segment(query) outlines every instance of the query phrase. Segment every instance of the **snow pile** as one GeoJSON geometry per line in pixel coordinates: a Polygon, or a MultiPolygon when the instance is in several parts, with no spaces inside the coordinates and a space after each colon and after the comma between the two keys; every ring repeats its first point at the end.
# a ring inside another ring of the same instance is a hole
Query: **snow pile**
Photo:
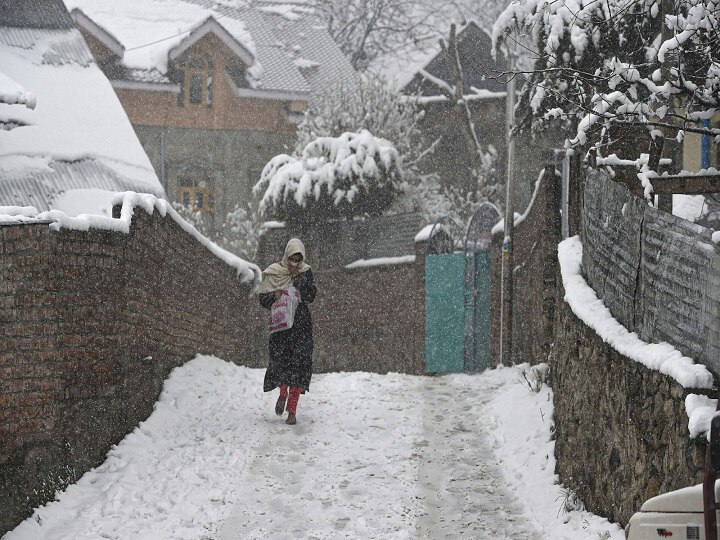
{"type": "Polygon", "coordinates": [[[118,192],[104,190],[91,188],[92,189],[75,189],[64,192],[55,198],[50,204],[50,208],[54,210],[58,210],[71,217],[76,217],[83,214],[99,215],[112,218],[112,207],[118,192]]]}
{"type": "Polygon", "coordinates": [[[16,104],[24,105],[30,109],[34,109],[36,105],[36,99],[35,95],[27,91],[21,86],[4,74],[5,73],[0,72],[0,103],[11,105],[16,104]]]}
{"type": "Polygon", "coordinates": [[[435,223],[427,225],[422,229],[418,232],[414,238],[414,243],[422,242],[426,242],[433,236],[445,230],[445,228],[442,223],[435,223]]]}
{"type": "Polygon", "coordinates": [[[37,208],[30,206],[0,206],[0,225],[5,224],[29,223],[41,221],[36,217],[38,214],[37,208]]]}
{"type": "Polygon", "coordinates": [[[692,438],[705,435],[708,441],[710,440],[710,426],[712,419],[716,414],[717,400],[708,397],[704,395],[690,394],[686,396],[685,405],[689,421],[688,429],[692,438]]]}
{"type": "Polygon", "coordinates": [[[480,375],[451,374],[438,378],[394,374],[346,373],[317,374],[310,391],[299,400],[298,425],[289,427],[273,411],[276,394],[262,392],[264,370],[244,368],[212,357],[200,356],[172,372],[151,416],[109,452],[107,459],[10,532],[3,540],[168,539],[364,538],[381,540],[409,540],[419,538],[522,538],[530,540],[625,540],[620,526],[564,502],[566,490],[556,482],[554,453],[552,392],[542,381],[542,367],[497,368],[480,375]],[[361,407],[337,406],[350,403],[362,403],[361,407]],[[534,386],[530,391],[522,371],[534,386]]]}
{"type": "Polygon", "coordinates": [[[640,340],[636,333],[631,333],[613,317],[608,309],[581,275],[582,247],[579,237],[575,236],[562,241],[557,248],[565,293],[565,300],[578,318],[591,328],[607,343],[623,355],[650,368],[673,378],[685,388],[702,388],[711,389],[713,385],[713,376],[704,366],[694,363],[692,359],[685,357],[676,349],[668,343],[651,344],[640,340]]]}
{"type": "Polygon", "coordinates": [[[305,207],[311,201],[320,201],[321,197],[327,199],[327,203],[336,207],[342,204],[352,206],[359,199],[370,195],[372,191],[395,185],[402,177],[399,153],[391,142],[373,135],[366,129],[357,133],[347,132],[338,137],[320,137],[307,144],[300,158],[283,154],[274,157],[263,169],[260,180],[254,188],[255,194],[263,194],[259,207],[262,213],[273,207],[278,207],[293,201],[299,207],[305,207]]]}
{"type": "MultiPolygon", "coordinates": [[[[185,231],[208,249],[214,255],[236,270],[237,275],[243,283],[249,283],[253,287],[259,285],[261,274],[259,267],[242,259],[223,249],[198,232],[196,228],[186,221],[174,210],[169,202],[149,194],[140,194],[132,192],[113,193],[98,191],[92,196],[107,205],[97,213],[78,214],[73,216],[56,209],[38,213],[34,207],[0,207],[0,223],[41,222],[49,221],[51,229],[55,231],[66,229],[85,231],[92,229],[99,229],[129,234],[135,208],[140,207],[151,216],[156,209],[162,217],[169,216],[185,231]],[[111,218],[112,206],[121,204],[121,215],[119,219],[111,218]]],[[[77,208],[79,203],[66,199],[64,203],[69,208],[77,208]]],[[[77,190],[85,195],[86,190],[77,190]]]]}

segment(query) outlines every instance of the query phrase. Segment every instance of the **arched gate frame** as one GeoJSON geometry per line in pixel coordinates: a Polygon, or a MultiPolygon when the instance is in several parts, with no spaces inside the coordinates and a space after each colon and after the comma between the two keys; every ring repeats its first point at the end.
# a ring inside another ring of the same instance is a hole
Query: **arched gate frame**
{"type": "Polygon", "coordinates": [[[464,242],[465,254],[465,310],[464,314],[465,328],[464,337],[465,371],[470,372],[482,371],[490,367],[491,335],[491,286],[492,266],[491,262],[492,228],[500,219],[500,214],[495,206],[489,203],[482,203],[469,222],[464,242]]]}

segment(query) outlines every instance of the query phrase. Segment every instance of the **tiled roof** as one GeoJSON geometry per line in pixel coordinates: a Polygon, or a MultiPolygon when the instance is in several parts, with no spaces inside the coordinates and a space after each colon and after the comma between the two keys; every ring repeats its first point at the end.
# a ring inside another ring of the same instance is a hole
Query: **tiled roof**
{"type": "Polygon", "coordinates": [[[49,41],[50,45],[46,50],[42,59],[43,63],[50,65],[78,64],[84,67],[88,66],[93,60],[92,56],[80,34],[73,27],[72,31],[55,29],[41,29],[6,27],[2,27],[0,34],[0,45],[29,50],[42,42],[49,41]]]}
{"type": "Polygon", "coordinates": [[[283,48],[292,59],[310,86],[313,96],[317,96],[323,92],[331,89],[339,84],[350,85],[356,84],[358,76],[352,68],[340,49],[329,34],[317,19],[310,15],[295,17],[285,17],[275,11],[263,11],[262,6],[272,4],[256,3],[264,18],[270,24],[275,34],[281,37],[283,48]],[[308,65],[305,69],[300,68],[304,65],[308,65]]]}
{"type": "MultiPolygon", "coordinates": [[[[143,25],[133,29],[136,43],[122,42],[122,30],[128,35],[128,26],[113,28],[113,18],[108,16],[109,10],[119,14],[125,9],[130,16],[147,18],[159,15],[150,6],[154,2],[166,9],[168,14],[163,23],[165,29],[172,20],[173,5],[184,15],[182,21],[185,25],[192,14],[210,16],[250,51],[255,60],[252,82],[257,89],[299,94],[316,94],[338,83],[354,81],[356,74],[321,22],[307,8],[263,1],[253,3],[233,2],[226,0],[148,0],[147,4],[102,2],[105,11],[96,11],[103,16],[101,21],[93,19],[94,12],[100,8],[90,0],[70,0],[70,4],[77,7],[100,27],[120,40],[125,48],[124,64],[128,68],[152,68],[161,73],[166,72],[167,54],[159,54],[162,46],[179,40],[181,36],[158,36],[153,19],[143,19],[143,25]],[[147,65],[135,65],[128,61],[128,55],[137,55],[145,45],[158,52],[143,56],[147,65]],[[142,13],[131,12],[134,4],[139,11],[147,10],[142,13]],[[282,10],[293,10],[291,14],[282,10]],[[318,64],[311,68],[312,63],[318,64]]],[[[140,82],[164,82],[148,71],[129,71],[122,74],[140,82]]]]}
{"type": "Polygon", "coordinates": [[[74,28],[74,24],[63,4],[62,0],[48,0],[36,1],[22,0],[22,9],[18,9],[18,0],[0,0],[0,27],[15,28],[68,30],[74,28]]]}
{"type": "Polygon", "coordinates": [[[310,92],[311,88],[299,70],[292,62],[292,57],[288,54],[287,45],[281,37],[277,35],[263,13],[259,10],[249,6],[239,8],[233,7],[211,0],[182,0],[210,9],[215,9],[223,16],[244,21],[252,37],[256,50],[256,59],[261,68],[261,74],[258,78],[258,87],[267,90],[306,93],[310,92]]]}

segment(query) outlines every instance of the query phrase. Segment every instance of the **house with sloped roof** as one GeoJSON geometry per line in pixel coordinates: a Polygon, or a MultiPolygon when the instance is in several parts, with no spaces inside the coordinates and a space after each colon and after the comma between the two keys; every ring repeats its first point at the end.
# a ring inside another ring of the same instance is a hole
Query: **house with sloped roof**
{"type": "Polygon", "coordinates": [[[204,222],[218,227],[228,212],[251,201],[252,189],[266,163],[276,155],[293,150],[296,129],[310,103],[338,84],[352,82],[356,74],[325,28],[303,4],[263,2],[249,3],[225,0],[65,0],[97,63],[109,78],[157,172],[170,200],[202,213],[204,222]]]}
{"type": "MultiPolygon", "coordinates": [[[[438,141],[433,153],[427,157],[424,167],[439,174],[444,184],[458,187],[464,191],[473,191],[474,181],[468,165],[471,161],[465,144],[457,144],[463,140],[462,124],[464,112],[448,99],[447,91],[453,89],[455,82],[452,78],[446,53],[439,45],[435,48],[417,55],[397,79],[396,84],[404,94],[416,96],[425,113],[421,127],[428,142],[438,141]]],[[[499,177],[505,181],[507,161],[506,140],[506,106],[508,61],[500,50],[494,58],[492,54],[491,35],[472,20],[458,27],[456,37],[458,56],[463,77],[463,98],[469,107],[476,133],[483,150],[494,150],[499,177]]],[[[532,140],[527,136],[522,136],[516,143],[515,175],[517,179],[516,194],[518,208],[523,208],[529,201],[535,181],[542,166],[544,152],[562,144],[562,140],[532,140]]],[[[443,38],[447,41],[449,34],[449,26],[443,38]]]]}
{"type": "Polygon", "coordinates": [[[124,191],[145,192],[164,198],[164,190],[123,109],[108,80],[99,68],[61,0],[49,0],[42,2],[15,2],[11,0],[0,0],[0,206],[34,207],[38,212],[58,208],[63,198],[74,192],[86,193],[91,190],[105,193],[108,204],[113,192],[124,191]]]}

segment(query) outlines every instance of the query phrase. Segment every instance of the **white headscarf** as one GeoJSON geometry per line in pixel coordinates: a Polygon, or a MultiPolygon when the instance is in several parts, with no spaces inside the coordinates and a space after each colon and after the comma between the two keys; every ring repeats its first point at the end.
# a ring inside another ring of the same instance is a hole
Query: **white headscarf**
{"type": "Polygon", "coordinates": [[[281,263],[273,263],[262,272],[262,281],[257,293],[266,293],[274,291],[287,285],[293,281],[293,277],[290,273],[288,266],[289,257],[298,253],[302,255],[303,261],[299,270],[300,274],[311,269],[309,265],[305,263],[305,249],[303,244],[298,238],[292,238],[287,243],[281,263]]]}

